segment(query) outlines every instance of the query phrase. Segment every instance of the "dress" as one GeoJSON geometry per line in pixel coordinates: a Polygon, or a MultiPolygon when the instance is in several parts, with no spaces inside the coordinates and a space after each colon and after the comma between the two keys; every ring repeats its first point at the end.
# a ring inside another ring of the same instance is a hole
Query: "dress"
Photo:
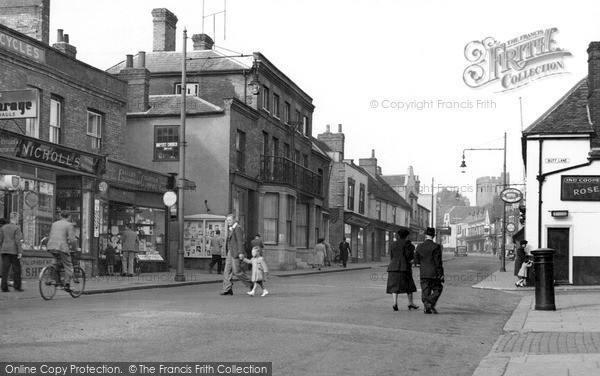
{"type": "Polygon", "coordinates": [[[409,240],[401,239],[392,244],[391,251],[392,258],[388,267],[388,272],[386,293],[390,294],[394,293],[398,294],[403,293],[412,293],[417,291],[417,289],[413,279],[412,272],[411,262],[414,256],[414,246],[409,240]]]}
{"type": "Polygon", "coordinates": [[[315,257],[314,264],[317,265],[323,265],[324,263],[324,259],[326,251],[326,247],[323,243],[319,243],[317,244],[316,244],[314,249],[315,251],[315,257]]]}

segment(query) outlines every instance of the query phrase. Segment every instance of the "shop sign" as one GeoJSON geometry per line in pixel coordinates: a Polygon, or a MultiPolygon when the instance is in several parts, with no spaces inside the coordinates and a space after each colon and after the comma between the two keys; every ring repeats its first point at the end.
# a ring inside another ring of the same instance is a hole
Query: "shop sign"
{"type": "Polygon", "coordinates": [[[561,176],[561,201],[600,201],[600,176],[592,175],[588,176],[561,176]]]}
{"type": "Polygon", "coordinates": [[[28,58],[33,60],[39,63],[45,64],[46,58],[45,50],[37,47],[18,38],[16,38],[5,33],[0,32],[0,47],[28,58]]]}
{"type": "Polygon", "coordinates": [[[44,258],[40,257],[39,258],[33,257],[21,257],[22,278],[37,278],[43,268],[49,265],[53,264],[55,258],[51,257],[44,258]]]}
{"type": "Polygon", "coordinates": [[[500,195],[501,199],[506,203],[516,203],[522,200],[523,195],[521,191],[515,188],[507,188],[502,191],[500,195]]]}
{"type": "Polygon", "coordinates": [[[44,163],[50,165],[66,168],[72,170],[86,172],[94,174],[97,172],[97,168],[99,164],[99,157],[81,154],[72,150],[67,149],[55,144],[47,144],[37,141],[20,139],[15,152],[15,156],[21,158],[44,163]]]}
{"type": "Polygon", "coordinates": [[[168,177],[160,174],[134,167],[112,161],[107,161],[106,172],[104,177],[108,180],[120,183],[129,187],[141,190],[155,192],[163,192],[167,191],[167,187],[168,177]]]}
{"type": "Polygon", "coordinates": [[[38,118],[38,90],[19,90],[17,91],[0,91],[0,119],[38,118]]]}

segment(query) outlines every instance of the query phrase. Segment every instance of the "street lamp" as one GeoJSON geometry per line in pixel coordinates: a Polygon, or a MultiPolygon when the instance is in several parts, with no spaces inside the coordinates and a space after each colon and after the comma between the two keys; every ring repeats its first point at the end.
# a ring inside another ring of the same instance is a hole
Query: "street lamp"
{"type": "Polygon", "coordinates": [[[186,144],[185,140],[186,114],[186,63],[187,55],[186,50],[187,30],[183,29],[183,34],[182,71],[181,94],[181,124],[179,132],[179,181],[177,185],[179,194],[178,211],[179,239],[179,245],[177,253],[177,263],[175,281],[185,281],[184,268],[184,195],[185,189],[184,185],[185,179],[185,150],[186,144]]]}
{"type": "MultiPolygon", "coordinates": [[[[469,150],[476,151],[498,150],[502,150],[504,154],[503,165],[503,187],[506,188],[507,186],[506,164],[507,152],[506,154],[507,136],[505,131],[504,136],[504,148],[471,148],[463,149],[462,157],[462,161],[460,167],[462,173],[465,173],[466,166],[465,159],[465,151],[469,150]]],[[[506,262],[505,258],[506,248],[506,202],[503,201],[503,209],[502,232],[502,238],[501,261],[501,267],[500,271],[505,273],[506,269],[506,262]]]]}

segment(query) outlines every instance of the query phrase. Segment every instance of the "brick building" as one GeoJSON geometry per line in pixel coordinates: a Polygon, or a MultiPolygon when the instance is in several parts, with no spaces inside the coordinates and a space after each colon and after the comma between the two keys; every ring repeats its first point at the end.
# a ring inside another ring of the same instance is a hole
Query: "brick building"
{"type": "Polygon", "coordinates": [[[124,161],[128,145],[125,131],[127,82],[77,60],[75,47],[69,44],[67,36],[59,29],[56,43],[50,46],[48,38],[49,0],[2,1],[0,23],[0,176],[4,182],[9,178],[13,184],[3,185],[0,198],[0,215],[7,218],[11,212],[17,212],[24,237],[23,273],[25,277],[37,277],[40,268],[51,261],[47,252],[41,251],[40,242],[47,234],[59,210],[70,210],[79,240],[83,262],[89,273],[102,272],[101,254],[110,239],[116,240],[125,223],[137,223],[143,243],[143,250],[166,257],[164,246],[167,225],[162,195],[166,190],[168,175],[136,167],[124,161]]]}
{"type": "MultiPolygon", "coordinates": [[[[193,50],[186,52],[186,105],[192,110],[186,111],[186,178],[196,182],[196,190],[185,194],[185,216],[208,214],[224,215],[235,212],[246,233],[248,245],[255,234],[260,234],[266,246],[266,258],[271,267],[295,268],[306,263],[317,239],[327,235],[327,208],[322,177],[328,169],[329,157],[313,144],[312,135],[313,99],[258,51],[250,56],[234,56],[217,51],[210,36],[195,33],[192,37],[193,50]]],[[[134,141],[127,158],[132,162],[167,173],[176,173],[179,167],[179,141],[182,53],[175,51],[177,17],[166,8],[152,10],[154,30],[153,51],[139,53],[110,68],[108,72],[129,81],[132,107],[128,111],[128,137],[134,141]]],[[[205,245],[185,243],[190,256],[186,258],[186,266],[194,268],[204,268],[210,260],[205,245]],[[194,247],[200,251],[193,256],[194,247]]]]}

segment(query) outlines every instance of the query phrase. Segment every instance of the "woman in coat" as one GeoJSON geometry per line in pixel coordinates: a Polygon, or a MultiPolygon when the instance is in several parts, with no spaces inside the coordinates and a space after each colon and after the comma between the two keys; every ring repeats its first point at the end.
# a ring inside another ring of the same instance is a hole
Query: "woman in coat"
{"type": "MultiPolygon", "coordinates": [[[[521,240],[520,243],[519,247],[517,248],[514,266],[514,276],[517,276],[520,280],[520,277],[518,277],[519,270],[521,269],[523,263],[527,261],[526,258],[525,245],[526,247],[527,241],[525,240],[521,240]]],[[[518,281],[516,284],[517,285],[518,281]]]]}
{"type": "Polygon", "coordinates": [[[386,293],[392,294],[393,300],[393,310],[398,312],[398,294],[406,293],[408,300],[408,310],[420,308],[413,303],[413,293],[417,291],[416,286],[413,279],[411,263],[414,257],[414,245],[407,238],[410,232],[404,228],[398,231],[399,239],[392,244],[391,249],[391,260],[387,270],[388,274],[386,293]]]}

